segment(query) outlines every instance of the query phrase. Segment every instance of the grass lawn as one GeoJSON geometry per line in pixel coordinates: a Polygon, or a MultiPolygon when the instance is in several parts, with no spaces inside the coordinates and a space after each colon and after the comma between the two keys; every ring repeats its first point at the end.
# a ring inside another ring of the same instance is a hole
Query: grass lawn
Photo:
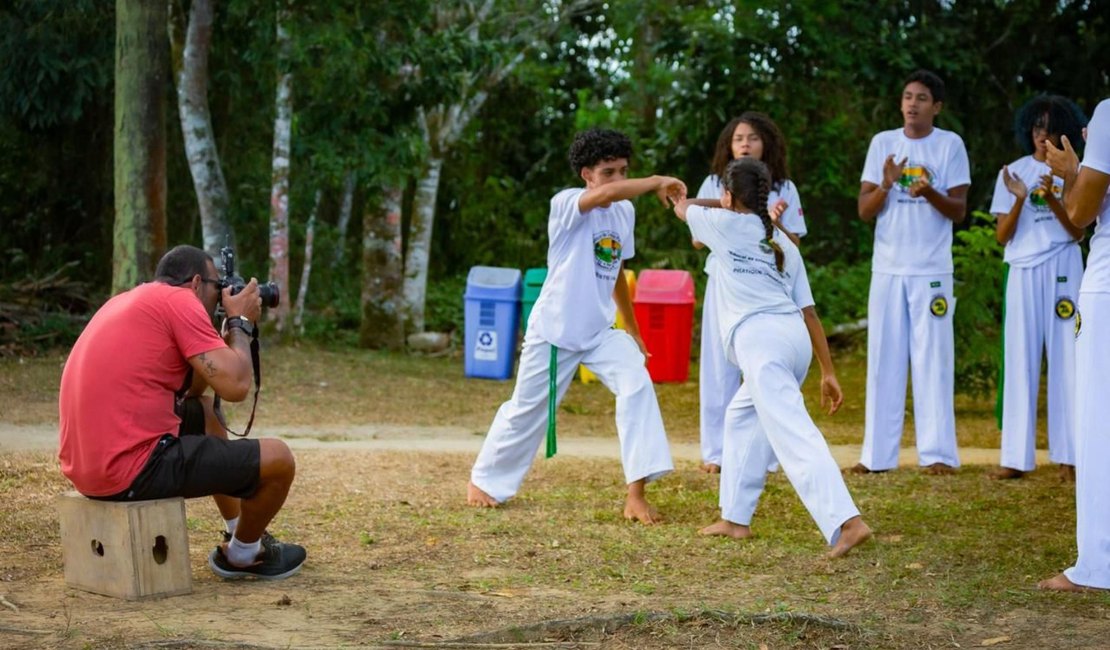
{"type": "MultiPolygon", "coordinates": [[[[988,481],[985,466],[966,467],[953,477],[927,477],[912,469],[846,479],[854,498],[876,533],[874,540],[842,560],[828,561],[817,529],[782,474],[772,475],[753,524],[754,538],[741,541],[696,536],[696,529],[716,519],[716,480],[687,462],[648,490],[666,520],[654,528],[628,524],[620,515],[623,490],[617,461],[561,457],[536,463],[519,496],[495,511],[466,508],[462,492],[473,457],[447,453],[311,451],[298,452],[298,481],[272,532],[309,548],[309,561],[300,575],[279,583],[223,583],[209,573],[204,560],[218,538],[219,518],[207,499],[188,503],[194,594],[133,604],[64,588],[53,498],[67,487],[49,451],[0,454],[0,596],[0,647],[171,647],[778,648],[1106,647],[1110,599],[1106,594],[1066,595],[1037,592],[1035,582],[1058,572],[1074,559],[1074,489],[1048,467],[1019,482],[988,481]]],[[[302,347],[266,351],[259,424],[367,423],[464,426],[482,432],[512,384],[462,379],[460,361],[302,347]]],[[[39,424],[56,420],[56,389],[61,357],[0,361],[0,423],[39,424]]],[[[575,384],[559,416],[562,436],[612,435],[612,399],[602,386],[575,384]]],[[[841,415],[817,420],[832,442],[858,442],[862,428],[862,359],[843,353],[838,359],[848,401],[841,415]]],[[[697,438],[696,383],[658,387],[671,438],[690,442],[697,438]]],[[[991,445],[989,402],[960,400],[957,417],[962,445],[991,445]]]]}

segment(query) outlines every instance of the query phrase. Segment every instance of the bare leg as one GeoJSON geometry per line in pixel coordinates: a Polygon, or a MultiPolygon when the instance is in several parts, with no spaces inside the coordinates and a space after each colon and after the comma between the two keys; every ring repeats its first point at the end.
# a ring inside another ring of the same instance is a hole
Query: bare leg
{"type": "Polygon", "coordinates": [[[709,536],[724,536],[736,539],[743,539],[753,536],[749,527],[722,519],[717,522],[699,530],[697,534],[709,536]]]}
{"type": "Polygon", "coordinates": [[[1103,590],[1076,584],[1069,580],[1065,574],[1061,573],[1054,577],[1040,582],[1037,585],[1038,589],[1056,591],[1060,591],[1081,593],[1085,592],[1106,591],[1103,590]]]}
{"type": "Polygon", "coordinates": [[[283,505],[295,474],[295,460],[290,449],[283,441],[276,439],[260,439],[260,485],[252,497],[240,501],[241,513],[235,537],[241,542],[250,543],[259,540],[266,527],[283,505]]]}
{"type": "Polygon", "coordinates": [[[628,484],[628,489],[624,511],[625,518],[631,520],[637,520],[646,525],[652,525],[661,521],[658,511],[648,503],[645,497],[645,479],[641,479],[628,484]]]}
{"type": "Polygon", "coordinates": [[[853,548],[866,541],[872,536],[872,531],[858,515],[846,521],[841,527],[839,538],[833,548],[828,552],[827,557],[831,559],[842,557],[850,552],[853,548]]]}
{"type": "Polygon", "coordinates": [[[497,507],[499,504],[495,499],[479,488],[472,482],[468,482],[467,489],[467,501],[468,505],[476,507],[497,507]]]}

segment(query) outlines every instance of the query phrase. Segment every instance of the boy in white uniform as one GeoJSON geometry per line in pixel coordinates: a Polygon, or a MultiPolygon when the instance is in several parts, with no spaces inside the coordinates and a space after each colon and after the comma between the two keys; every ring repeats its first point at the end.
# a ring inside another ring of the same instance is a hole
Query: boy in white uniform
{"type": "MultiPolygon", "coordinates": [[[[802,204],[796,187],[788,177],[785,139],[777,125],[763,113],[748,111],[730,121],[722,130],[717,140],[710,175],[703,181],[696,198],[720,200],[722,193],[720,177],[729,162],[742,157],[751,157],[766,163],[771,173],[772,189],[768,197],[769,214],[779,230],[797,244],[807,231],[802,204]]],[[[717,326],[714,280],[711,272],[713,257],[712,251],[706,261],[707,284],[703,301],[699,371],[700,439],[703,472],[715,473],[720,472],[725,412],[740,383],[740,369],[728,362],[717,326]]]]}
{"type": "MultiPolygon", "coordinates": [[[[812,301],[801,257],[792,242],[776,242],[766,206],[771,177],[765,164],[748,157],[732,161],[725,172],[726,193],[716,208],[702,206],[709,202],[681,202],[675,214],[688,223],[693,237],[716,253],[712,272],[720,280],[715,285],[719,330],[730,361],[739,365],[745,384],[734,396],[726,414],[724,462],[722,469],[722,506],[726,483],[732,484],[735,473],[748,478],[737,482],[743,489],[734,512],[722,511],[726,519],[715,525],[720,531],[702,530],[707,534],[724,534],[739,538],[750,536],[750,524],[769,462],[776,457],[830,546],[829,557],[839,557],[870,537],[871,531],[861,519],[828,446],[806,411],[800,388],[812,357],[811,338],[797,304],[812,301]]],[[[822,349],[822,401],[831,401],[834,408],[843,399],[824,345],[822,349]]]]}
{"type": "Polygon", "coordinates": [[[1048,161],[1054,172],[1064,178],[1064,202],[1070,221],[1077,227],[1084,228],[1097,219],[1080,294],[1076,325],[1076,492],[1078,557],[1075,565],[1057,576],[1039,583],[1039,588],[1066,591],[1083,591],[1089,589],[1110,589],[1110,478],[1110,443],[1105,412],[1106,388],[1102,379],[1110,362],[1110,203],[1110,99],[1104,99],[1097,107],[1090,121],[1082,167],[1077,166],[1078,159],[1067,138],[1062,138],[1064,152],[1048,144],[1048,161]]]}
{"type": "Polygon", "coordinates": [[[860,473],[886,471],[897,467],[900,442],[903,433],[907,362],[912,372],[914,415],[919,462],[930,473],[951,473],[959,465],[954,422],[954,371],[952,226],[965,218],[967,189],[970,183],[968,157],[961,137],[932,125],[945,97],[943,81],[931,72],[920,70],[908,77],[901,99],[904,127],[876,134],[871,141],[861,179],[858,212],[865,222],[877,221],[868,308],[868,363],[864,439],[860,462],[849,471],[860,473]]]}
{"type": "Polygon", "coordinates": [[[1060,198],[1064,181],[1053,174],[1045,161],[1049,139],[1058,144],[1063,134],[1079,143],[1085,118],[1075,104],[1060,96],[1040,96],[1030,101],[1018,111],[1015,127],[1018,144],[1028,154],[1000,170],[990,211],[996,218],[997,239],[1005,248],[1003,381],[999,388],[998,408],[1001,432],[1000,467],[990,474],[995,479],[1017,479],[1035,468],[1035,444],[1038,395],[1043,347],[1048,361],[1048,436],[1050,460],[1060,465],[1065,478],[1074,478],[1074,387],[1075,355],[1074,312],[1083,270],[1082,256],[1078,244],[1084,232],[1070,222],[1060,198]]]}
{"type": "Polygon", "coordinates": [[[687,187],[678,179],[662,176],[628,180],[628,165],[632,151],[630,139],[615,130],[592,129],[576,135],[568,156],[573,170],[585,181],[586,187],[563,190],[552,197],[549,224],[548,275],[530,315],[513,395],[497,412],[472,471],[466,495],[469,505],[493,507],[515,495],[533,460],[550,417],[566,392],[579,364],[587,366],[616,396],[616,423],[627,488],[624,517],[651,525],[659,518],[644,496],[645,484],[673,471],[673,464],[652,381],[645,367],[646,351],[637,326],[621,266],[634,255],[634,209],[629,199],[653,191],[664,204],[685,198],[687,187]],[[617,309],[621,310],[626,330],[612,329],[617,309]]]}

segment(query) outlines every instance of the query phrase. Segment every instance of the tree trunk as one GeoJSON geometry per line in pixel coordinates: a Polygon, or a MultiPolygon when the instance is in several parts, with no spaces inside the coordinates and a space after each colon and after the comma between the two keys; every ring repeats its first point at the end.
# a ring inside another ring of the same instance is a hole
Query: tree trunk
{"type": "Polygon", "coordinates": [[[359,341],[360,346],[369,348],[398,350],[404,348],[404,327],[400,306],[400,293],[402,282],[401,241],[401,212],[402,188],[392,186],[386,188],[381,207],[368,207],[363,218],[363,265],[361,303],[362,314],[359,341]]]}
{"type": "Polygon", "coordinates": [[[436,201],[443,162],[442,158],[432,155],[428,159],[424,175],[418,181],[409,228],[407,248],[405,257],[403,294],[404,302],[403,316],[405,335],[424,331],[425,302],[430,251],[436,206],[436,201]]]}
{"type": "Polygon", "coordinates": [[[345,257],[346,237],[348,232],[353,203],[356,178],[353,170],[349,170],[345,176],[343,193],[340,212],[337,227],[337,240],[335,252],[331,262],[332,269],[341,265],[345,257]]]}
{"type": "MultiPolygon", "coordinates": [[[[289,71],[291,63],[291,40],[287,28],[290,18],[288,6],[282,1],[277,14],[276,39],[278,51],[278,72],[272,164],[272,187],[270,205],[270,265],[269,280],[277,284],[281,291],[287,295],[289,290],[289,259],[288,204],[291,130],[292,116],[292,75],[289,71]]],[[[283,334],[290,311],[288,301],[283,301],[276,307],[269,310],[269,319],[275,323],[278,334],[283,334]]]]}
{"type": "Polygon", "coordinates": [[[166,111],[164,101],[168,62],[167,33],[167,3],[138,0],[116,0],[114,171],[114,212],[112,292],[118,293],[152,278],[158,260],[166,246],[166,111]]]}
{"type": "Polygon", "coordinates": [[[304,262],[297,295],[294,322],[294,327],[299,334],[303,334],[303,320],[304,308],[311,270],[313,254],[314,233],[317,214],[322,198],[322,190],[316,191],[313,207],[306,228],[306,234],[304,254],[304,262]]]}
{"type": "Polygon", "coordinates": [[[215,140],[207,98],[208,80],[208,58],[212,33],[213,9],[210,0],[192,0],[187,28],[180,55],[175,51],[174,64],[177,87],[177,102],[186,154],[196,193],[202,228],[203,248],[217,260],[221,248],[226,245],[234,246],[234,236],[228,220],[229,193],[223,173],[215,140]]]}

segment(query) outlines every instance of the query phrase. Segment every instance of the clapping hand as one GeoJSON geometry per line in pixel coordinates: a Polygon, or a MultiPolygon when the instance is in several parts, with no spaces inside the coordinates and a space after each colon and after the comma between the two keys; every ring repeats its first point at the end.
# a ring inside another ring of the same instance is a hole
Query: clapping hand
{"type": "Polygon", "coordinates": [[[905,166],[908,161],[908,157],[904,157],[900,162],[895,162],[894,155],[890,153],[884,161],[883,170],[883,179],[882,188],[889,189],[899,182],[902,176],[905,166]]]}
{"type": "Polygon", "coordinates": [[[1008,167],[1004,165],[1002,169],[1002,176],[1004,184],[1009,192],[1019,201],[1023,201],[1028,195],[1028,188],[1021,178],[1009,172],[1008,167]]]}

